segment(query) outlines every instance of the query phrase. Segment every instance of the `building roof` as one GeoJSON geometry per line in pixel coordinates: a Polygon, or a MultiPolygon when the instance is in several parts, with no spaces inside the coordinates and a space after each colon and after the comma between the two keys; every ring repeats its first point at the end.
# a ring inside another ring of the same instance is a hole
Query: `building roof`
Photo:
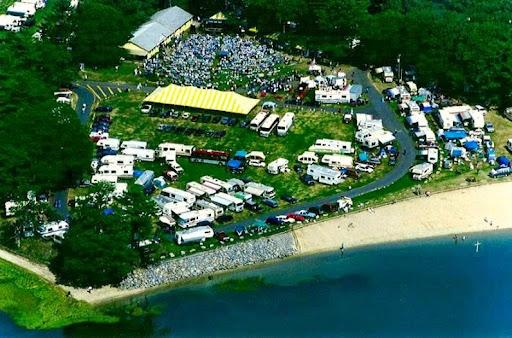
{"type": "Polygon", "coordinates": [[[179,7],[175,6],[159,11],[153,15],[150,20],[137,29],[129,41],[135,45],[147,51],[150,51],[156,47],[165,39],[172,35],[182,26],[192,19],[192,15],[179,7]]]}
{"type": "Polygon", "coordinates": [[[212,89],[203,89],[190,86],[180,86],[172,84],[166,87],[160,87],[156,89],[149,96],[144,99],[144,102],[148,102],[199,109],[226,112],[236,114],[246,115],[259,103],[259,99],[252,99],[230,91],[220,91],[212,89]]]}

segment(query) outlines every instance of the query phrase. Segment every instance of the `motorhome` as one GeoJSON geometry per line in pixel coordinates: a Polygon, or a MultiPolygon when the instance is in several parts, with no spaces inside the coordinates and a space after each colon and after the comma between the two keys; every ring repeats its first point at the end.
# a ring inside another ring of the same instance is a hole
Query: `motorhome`
{"type": "Polygon", "coordinates": [[[215,204],[225,209],[226,210],[232,210],[234,209],[234,205],[233,207],[234,202],[230,200],[228,200],[216,195],[214,195],[209,197],[210,202],[215,204]]]}
{"type": "Polygon", "coordinates": [[[194,181],[193,181],[186,183],[186,188],[189,189],[191,189],[192,188],[203,192],[205,195],[210,196],[216,193],[218,190],[213,189],[194,181]]]}
{"type": "Polygon", "coordinates": [[[136,179],[135,184],[138,185],[145,187],[148,187],[152,185],[152,182],[154,178],[154,172],[150,170],[146,170],[136,179]]]}
{"type": "Polygon", "coordinates": [[[208,208],[214,211],[214,217],[217,218],[220,216],[224,215],[224,209],[218,205],[214,203],[201,199],[197,200],[194,206],[194,208],[200,209],[204,209],[208,208]]]}
{"type": "Polygon", "coordinates": [[[241,180],[236,178],[232,178],[227,180],[227,183],[232,185],[235,192],[236,191],[242,191],[245,185],[244,181],[241,180]]]}
{"type": "Polygon", "coordinates": [[[294,113],[288,112],[289,113],[285,113],[283,117],[279,122],[277,126],[277,135],[279,136],[283,136],[287,134],[292,125],[294,121],[295,115],[294,113]]]}
{"type": "Polygon", "coordinates": [[[221,151],[206,149],[194,149],[189,160],[193,162],[198,162],[212,164],[224,165],[228,162],[230,157],[230,153],[225,151],[221,151]]]}
{"type": "Polygon", "coordinates": [[[216,184],[209,182],[203,182],[205,183],[201,183],[201,185],[208,189],[213,190],[214,190],[216,194],[217,192],[221,191],[222,187],[216,184]]]}
{"type": "Polygon", "coordinates": [[[193,145],[189,145],[172,143],[160,143],[156,151],[158,155],[158,157],[165,157],[165,153],[169,151],[175,151],[177,156],[191,156],[192,152],[195,148],[193,145]]]}
{"type": "Polygon", "coordinates": [[[196,197],[192,194],[183,190],[171,187],[167,187],[162,190],[161,194],[170,198],[174,200],[175,201],[181,201],[186,202],[189,207],[190,207],[195,203],[196,199],[196,197]]]}
{"type": "Polygon", "coordinates": [[[27,18],[34,16],[36,12],[36,6],[33,4],[26,3],[20,2],[15,2],[15,3],[8,7],[6,13],[6,14],[14,16],[22,17],[27,18]]]}
{"type": "Polygon", "coordinates": [[[251,194],[258,197],[268,198],[272,198],[275,197],[275,192],[274,188],[260,183],[254,182],[250,182],[246,184],[244,188],[244,192],[251,194]]]}
{"type": "Polygon", "coordinates": [[[46,1],[44,0],[21,0],[22,3],[26,3],[31,4],[35,6],[36,10],[43,8],[46,6],[46,1]]]}
{"type": "Polygon", "coordinates": [[[432,163],[421,163],[410,168],[410,171],[414,180],[423,180],[427,178],[433,173],[434,167],[432,163]]]}
{"type": "Polygon", "coordinates": [[[197,242],[204,242],[207,238],[211,238],[214,236],[214,232],[212,228],[208,226],[201,226],[181,231],[177,231],[175,235],[175,239],[178,245],[197,242]]]}
{"type": "Polygon", "coordinates": [[[8,31],[19,31],[22,23],[20,17],[11,15],[7,15],[4,14],[0,15],[0,29],[2,29],[8,31]]]}
{"type": "Polygon", "coordinates": [[[322,157],[321,162],[321,163],[326,165],[332,168],[352,168],[353,166],[353,159],[351,156],[335,154],[327,154],[322,157]]]}
{"type": "Polygon", "coordinates": [[[126,155],[130,155],[134,156],[136,160],[143,161],[147,161],[151,162],[155,160],[155,151],[151,149],[146,149],[130,148],[126,148],[122,150],[122,154],[126,155]]]}
{"type": "Polygon", "coordinates": [[[234,186],[222,180],[214,178],[210,176],[202,176],[199,181],[203,184],[208,182],[216,185],[221,187],[221,191],[228,193],[234,192],[234,186]]]}
{"type": "Polygon", "coordinates": [[[289,160],[282,158],[278,158],[268,164],[266,169],[269,174],[276,175],[280,173],[285,173],[291,171],[288,167],[289,160]]]}
{"type": "Polygon", "coordinates": [[[326,153],[340,153],[345,154],[354,152],[354,148],[352,147],[352,143],[347,141],[334,140],[330,139],[317,139],[315,144],[309,147],[309,151],[315,152],[326,153]]]}
{"type": "Polygon", "coordinates": [[[389,83],[393,82],[394,78],[394,74],[391,67],[387,66],[383,66],[385,67],[382,67],[382,77],[384,82],[389,83]]]}
{"type": "Polygon", "coordinates": [[[297,161],[304,164],[311,164],[318,163],[319,159],[319,158],[315,153],[310,151],[307,151],[302,154],[298,156],[297,161]]]}
{"type": "Polygon", "coordinates": [[[106,165],[131,166],[135,165],[134,164],[134,157],[130,155],[106,155],[101,158],[101,164],[106,165]]]}
{"type": "Polygon", "coordinates": [[[196,199],[201,198],[206,196],[206,193],[202,190],[196,189],[198,188],[191,187],[189,189],[188,187],[186,191],[196,196],[196,199]]]}
{"type": "Polygon", "coordinates": [[[260,127],[263,123],[267,117],[267,116],[271,114],[267,111],[260,111],[251,121],[249,127],[252,130],[258,131],[260,127]]]}
{"type": "Polygon", "coordinates": [[[280,119],[279,115],[275,114],[271,114],[266,118],[264,122],[259,129],[259,135],[263,137],[267,137],[271,134],[278,124],[280,120],[280,119]]]}
{"type": "Polygon", "coordinates": [[[172,199],[166,196],[161,195],[157,195],[152,197],[151,198],[156,205],[159,209],[163,210],[164,206],[169,203],[172,203],[173,201],[172,199]]]}
{"type": "Polygon", "coordinates": [[[104,149],[109,148],[113,150],[118,151],[120,147],[120,140],[116,138],[108,138],[104,139],[101,139],[96,143],[97,147],[100,147],[104,149]]]}
{"type": "Polygon", "coordinates": [[[37,232],[41,237],[46,238],[50,238],[55,236],[63,239],[63,235],[69,230],[69,224],[65,221],[60,221],[58,222],[52,222],[45,224],[42,225],[38,227],[37,232]]]}
{"type": "Polygon", "coordinates": [[[242,212],[244,209],[244,201],[238,198],[228,194],[221,192],[218,193],[214,195],[214,196],[225,200],[231,202],[231,204],[228,208],[232,211],[237,212],[242,212]]]}
{"type": "Polygon", "coordinates": [[[427,153],[427,162],[436,165],[439,159],[439,150],[436,148],[428,148],[427,153]]]}
{"type": "Polygon", "coordinates": [[[147,149],[147,142],[143,141],[131,140],[127,140],[129,141],[123,141],[120,146],[121,149],[131,148],[140,149],[147,149]]]}
{"type": "Polygon", "coordinates": [[[124,178],[128,179],[133,177],[133,166],[128,165],[124,166],[113,164],[106,164],[108,165],[103,165],[98,168],[98,174],[103,175],[113,175],[118,177],[119,178],[124,178]]]}
{"type": "Polygon", "coordinates": [[[170,202],[164,205],[162,209],[162,213],[166,215],[174,216],[178,216],[182,214],[190,211],[190,208],[187,202],[181,201],[173,201],[175,202],[170,202]]]}
{"type": "Polygon", "coordinates": [[[164,158],[166,164],[169,164],[176,163],[176,152],[174,150],[170,151],[164,152],[162,157],[164,158]]]}
{"type": "Polygon", "coordinates": [[[416,95],[418,93],[418,89],[416,84],[414,82],[410,81],[409,81],[405,84],[407,89],[412,95],[416,95]]]}
{"type": "Polygon", "coordinates": [[[213,222],[215,218],[215,214],[212,209],[206,208],[207,209],[194,210],[183,213],[178,216],[177,221],[177,225],[182,228],[190,228],[195,226],[201,222],[213,222]]]}
{"type": "Polygon", "coordinates": [[[315,164],[309,164],[307,170],[307,175],[314,177],[312,178],[320,183],[331,185],[335,185],[339,184],[343,182],[343,178],[341,172],[337,170],[315,164]]]}
{"type": "Polygon", "coordinates": [[[119,176],[107,174],[96,174],[92,176],[91,181],[92,184],[96,184],[100,182],[117,183],[118,177],[119,176]]]}

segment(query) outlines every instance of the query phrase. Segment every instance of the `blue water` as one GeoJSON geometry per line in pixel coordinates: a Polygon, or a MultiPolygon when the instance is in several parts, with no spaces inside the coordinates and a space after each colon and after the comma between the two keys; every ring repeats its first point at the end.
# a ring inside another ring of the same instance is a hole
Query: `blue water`
{"type": "Polygon", "coordinates": [[[157,317],[139,319],[118,325],[79,325],[61,330],[38,332],[17,328],[4,316],[0,316],[0,332],[3,337],[247,337],[349,337],[357,336],[382,337],[451,337],[455,336],[484,337],[512,336],[512,233],[469,235],[466,241],[455,244],[450,238],[351,250],[347,249],[343,256],[338,252],[294,259],[254,270],[218,277],[208,283],[166,292],[148,297],[149,304],[163,308],[157,317]],[[241,292],[229,291],[216,285],[231,279],[261,277],[266,284],[250,291],[241,292]],[[475,253],[475,240],[482,242],[479,253],[475,253]]]}

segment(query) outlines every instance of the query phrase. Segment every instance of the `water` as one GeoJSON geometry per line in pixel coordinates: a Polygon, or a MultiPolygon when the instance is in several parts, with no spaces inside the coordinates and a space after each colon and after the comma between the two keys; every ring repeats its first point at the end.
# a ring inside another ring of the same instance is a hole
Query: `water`
{"type": "Polygon", "coordinates": [[[149,304],[162,306],[162,312],[156,317],[136,320],[120,325],[79,325],[61,330],[37,332],[17,328],[4,316],[0,316],[0,336],[13,337],[109,337],[133,336],[154,337],[250,337],[272,336],[283,337],[349,337],[353,336],[394,337],[429,337],[452,336],[485,337],[512,336],[512,232],[469,236],[464,242],[455,243],[449,239],[422,241],[353,250],[347,249],[344,256],[338,252],[294,259],[255,270],[219,277],[208,283],[149,296],[149,304]],[[249,291],[235,291],[219,287],[217,283],[223,283],[232,278],[250,278],[260,277],[265,283],[249,291]],[[482,242],[479,253],[475,253],[475,240],[482,242]]]}

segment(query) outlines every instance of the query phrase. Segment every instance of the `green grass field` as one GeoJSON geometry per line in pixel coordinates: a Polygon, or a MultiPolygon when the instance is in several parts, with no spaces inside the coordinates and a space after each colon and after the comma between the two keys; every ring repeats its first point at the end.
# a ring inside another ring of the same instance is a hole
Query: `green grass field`
{"type": "Polygon", "coordinates": [[[40,279],[36,276],[3,260],[0,260],[0,310],[7,313],[14,321],[17,325],[31,329],[48,329],[61,327],[75,323],[86,322],[92,322],[105,323],[114,322],[118,319],[114,317],[107,316],[83,302],[79,302],[67,296],[64,291],[40,279]]]}

